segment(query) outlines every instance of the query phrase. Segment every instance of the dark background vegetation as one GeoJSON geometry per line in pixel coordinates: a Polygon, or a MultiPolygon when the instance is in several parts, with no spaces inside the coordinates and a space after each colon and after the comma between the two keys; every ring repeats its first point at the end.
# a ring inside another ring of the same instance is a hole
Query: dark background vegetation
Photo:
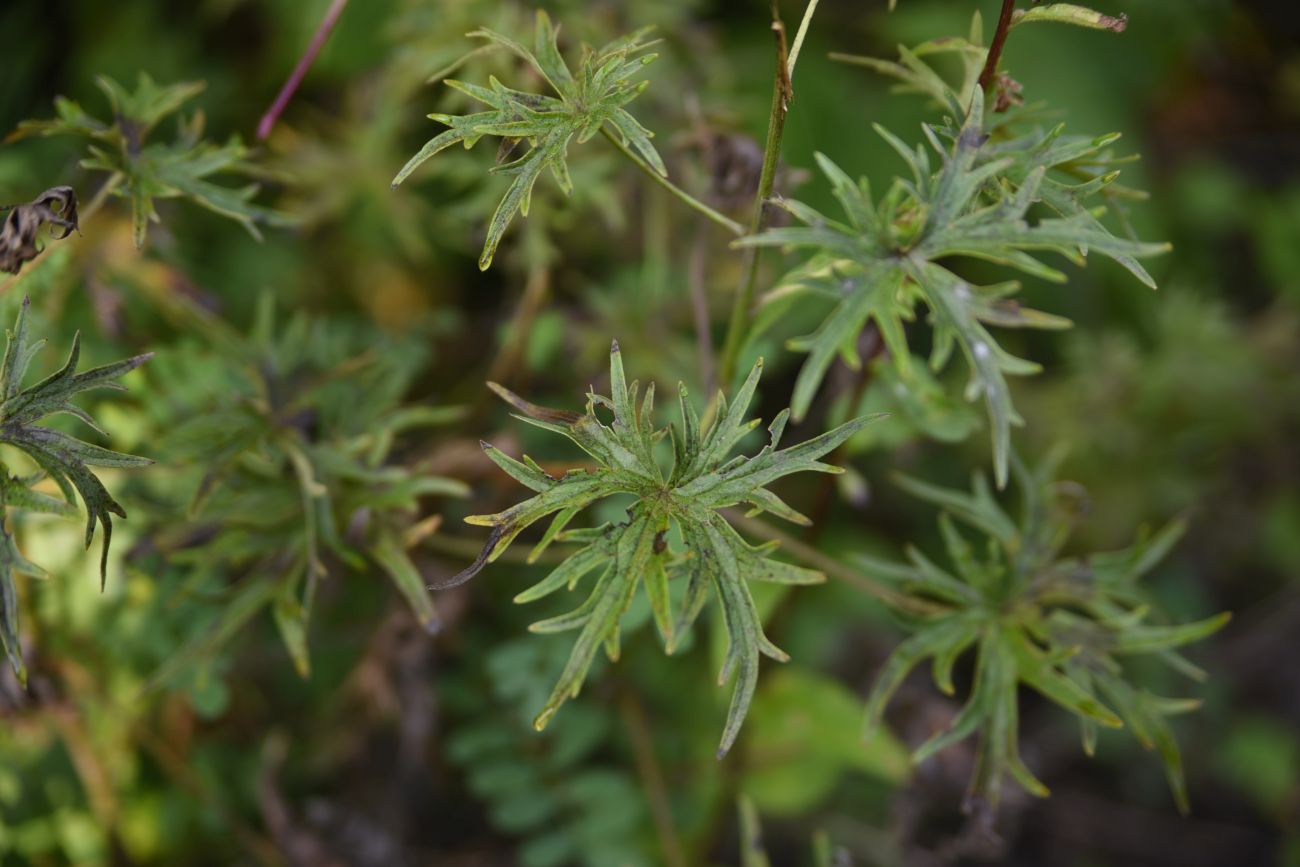
{"type": "MultiPolygon", "coordinates": [[[[666,832],[690,864],[738,864],[735,795],[755,800],[773,865],[806,864],[809,837],[820,828],[859,866],[950,862],[970,756],[959,746],[910,773],[897,741],[860,746],[861,696],[899,633],[871,599],[834,582],[780,599],[768,630],[795,662],[768,666],[740,747],[721,765],[712,759],[726,692],[715,688],[707,646],[665,659],[644,627],[540,736],[529,725],[568,646],[524,631],[534,614],[509,603],[538,570],[505,563],[435,600],[445,626],[429,638],[380,576],[340,569],[325,583],[311,630],[312,676],[299,679],[264,615],[225,646],[199,655],[161,689],[141,692],[151,674],[215,618],[221,598],[188,595],[180,568],[142,557],[153,532],[181,519],[182,475],[161,465],[111,482],[128,511],[103,595],[75,523],[24,526],[24,548],[55,577],[23,583],[34,687],[0,682],[0,864],[622,865],[663,863],[666,832]]],[[[1232,609],[1234,621],[1191,655],[1210,672],[1201,712],[1179,719],[1194,812],[1184,820],[1174,811],[1157,762],[1123,737],[1104,738],[1090,761],[1068,716],[1025,696],[1024,754],[1053,797],[1011,797],[1003,806],[1001,863],[1021,865],[1300,865],[1300,187],[1300,12],[1293,3],[1216,0],[1098,0],[1103,11],[1130,16],[1122,36],[1049,27],[1015,32],[1004,61],[1027,95],[1063,111],[1072,132],[1118,132],[1143,161],[1125,169],[1125,183],[1151,192],[1129,215],[1142,238],[1173,241],[1174,253],[1148,264],[1162,288],[1153,294],[1104,261],[1073,272],[1068,286],[1027,286],[1032,305],[1075,320],[1073,331],[1016,338],[1045,374],[1013,384],[1027,424],[1016,445],[1034,457],[1061,440],[1072,446],[1064,471],[1092,494],[1079,550],[1120,548],[1139,527],[1186,515],[1191,531],[1151,580],[1161,604],[1184,618],[1232,609]]],[[[459,571],[484,539],[459,518],[504,507],[519,492],[477,452],[478,437],[562,463],[572,455],[521,431],[481,388],[489,373],[544,404],[577,408],[587,382],[600,383],[610,337],[621,340],[631,376],[665,385],[698,377],[687,290],[694,254],[705,257],[715,326],[723,323],[738,263],[726,247],[596,140],[568,203],[543,179],[532,216],[513,227],[491,272],[473,264],[496,186],[479,175],[491,153],[450,153],[395,193],[387,181],[436,127],[423,118],[446,98],[422,81],[469,45],[461,35],[480,23],[526,33],[528,10],[489,0],[357,0],[259,158],[279,173],[262,199],[304,220],[257,243],[232,224],[187,205],[167,203],[145,254],[133,252],[120,201],[87,220],[72,263],[37,271],[0,297],[6,323],[26,292],[53,347],[81,328],[95,361],[149,349],[160,356],[100,411],[119,448],[163,458],[168,429],[201,408],[167,359],[192,351],[197,338],[165,315],[167,296],[181,294],[245,331],[260,297],[359,330],[378,353],[418,348],[408,400],[469,407],[469,420],[403,446],[474,489],[469,500],[432,501],[448,520],[417,558],[429,581],[459,571]]],[[[95,76],[207,81],[199,99],[211,136],[248,138],[314,29],[325,1],[7,0],[0,9],[0,132],[50,112],[59,93],[103,113],[95,76]]],[[[698,145],[720,132],[762,137],[772,61],[766,2],[564,0],[546,4],[571,38],[601,39],[652,22],[665,40],[641,109],[676,177],[695,190],[707,183],[711,156],[698,145]]],[[[911,139],[930,110],[868,73],[827,60],[830,50],[892,57],[895,45],[964,31],[975,8],[992,24],[995,2],[901,0],[891,15],[883,2],[824,0],[799,69],[786,143],[787,187],[819,150],[883,188],[902,166],[870,128],[875,121],[911,139]]],[[[986,439],[942,445],[905,430],[842,455],[868,482],[868,495],[848,503],[817,479],[789,489],[795,504],[826,519],[810,541],[830,554],[864,546],[885,554],[934,543],[933,512],[890,484],[892,469],[958,485],[988,458],[986,439]]],[[[55,183],[94,193],[74,142],[40,138],[0,147],[0,200],[24,201],[55,183]]],[[[889,716],[898,741],[916,744],[952,709],[920,673],[889,716]]],[[[798,364],[770,339],[763,415],[783,407],[798,364]]],[[[855,383],[839,368],[802,433],[816,432],[855,383]]],[[[799,195],[827,207],[821,183],[807,183],[799,195]]]]}

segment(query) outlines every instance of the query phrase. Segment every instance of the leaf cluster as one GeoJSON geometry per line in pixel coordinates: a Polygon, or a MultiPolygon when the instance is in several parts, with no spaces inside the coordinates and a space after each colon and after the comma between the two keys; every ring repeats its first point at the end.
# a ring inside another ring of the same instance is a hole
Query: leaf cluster
{"type": "Polygon", "coordinates": [[[712,422],[703,425],[683,386],[679,386],[680,427],[656,428],[653,419],[655,392],[653,382],[638,402],[638,383],[627,383],[617,342],[610,355],[610,397],[589,393],[585,413],[539,407],[492,383],[492,388],[521,413],[515,417],[568,438],[594,461],[594,469],[575,468],[556,479],[527,457],[521,462],[484,443],[487,457],[536,495],[500,513],[468,517],[467,522],[492,527],[491,536],[478,561],[452,581],[465,582],[502,554],[524,529],[548,515],[555,515],[530,557],[534,559],[554,541],[579,543],[581,547],[515,601],[528,603],[566,587],[573,590],[589,573],[596,575],[586,602],[567,614],[532,624],[535,632],[579,631],[570,659],[535,723],[541,729],[566,699],[577,695],[601,645],[611,660],[618,657],[621,620],[642,585],[668,653],[698,617],[711,594],[718,602],[729,645],[719,682],[736,673],[737,679],[719,751],[724,754],[735,740],[754,693],[760,655],[783,661],[788,657],[765,637],[748,581],[806,584],[824,580],[823,574],[771,558],[775,543],[753,547],[728,522],[722,511],[740,503],[802,525],[810,522],[767,488],[773,481],[798,472],[840,472],[819,460],[874,418],[861,417],[796,446],[778,448],[790,412],[782,411],[768,427],[770,442],[753,456],[731,454],[760,421],[745,419],[763,368],[760,359],[730,403],[720,394],[712,422]],[[635,497],[625,521],[587,529],[567,530],[569,523],[588,506],[616,494],[635,497]],[[656,455],[657,444],[667,436],[672,440],[672,462],[666,469],[656,455]],[[686,586],[676,606],[669,588],[678,580],[686,586]],[[613,414],[609,424],[600,419],[598,409],[613,414]]]}
{"type": "Polygon", "coordinates": [[[1085,752],[1093,754],[1099,727],[1127,728],[1144,748],[1158,751],[1179,808],[1186,812],[1187,799],[1179,751],[1167,718],[1197,708],[1199,701],[1159,697],[1132,683],[1127,665],[1134,657],[1151,656],[1198,680],[1203,674],[1176,649],[1211,635],[1229,620],[1226,613],[1187,624],[1170,625],[1159,621],[1137,582],[1165,556],[1184,531],[1179,521],[1123,550],[1082,557],[1061,554],[1083,510],[1082,491],[1072,484],[1053,481],[1057,460],[1051,458],[1033,473],[1015,458],[1012,466],[1024,499],[1019,520],[1013,520],[994,498],[986,481],[977,474],[971,494],[904,478],[903,488],[943,509],[938,523],[952,567],[944,568],[913,547],[905,565],[860,555],[857,562],[867,573],[890,582],[908,595],[940,604],[939,613],[910,620],[911,636],[888,657],[868,698],[868,735],[879,725],[887,703],[908,673],[925,659],[932,659],[935,686],[948,695],[955,693],[953,667],[970,648],[975,650],[974,679],[965,706],[952,722],[914,751],[917,762],[978,732],[977,761],[967,800],[968,811],[997,807],[1003,780],[1008,775],[1034,795],[1047,796],[1048,790],[1021,761],[1018,748],[1018,688],[1026,686],[1080,718],[1085,752]],[[972,545],[959,523],[988,537],[986,546],[972,545]]]}
{"type": "Polygon", "coordinates": [[[1010,353],[998,343],[988,328],[1066,328],[1068,320],[1023,307],[1015,298],[1018,282],[979,286],[962,277],[954,264],[965,257],[989,261],[1050,282],[1065,282],[1066,274],[1038,258],[1042,252],[1054,253],[1079,266],[1094,252],[1116,261],[1149,287],[1155,282],[1137,260],[1166,251],[1167,245],[1140,242],[1113,234],[1098,219],[1100,213],[1086,201],[1117,179],[1108,149],[1117,137],[1077,138],[1063,136],[1063,125],[1013,135],[986,103],[980,87],[969,87],[969,109],[944,84],[916,71],[927,67],[907,52],[908,65],[894,64],[910,88],[944,96],[955,120],[923,127],[927,144],[912,148],[880,126],[876,130],[906,162],[911,177],[896,179],[885,195],[876,200],[865,177],[856,181],[823,154],[816,157],[844,214],[835,220],[796,200],[778,202],[802,225],[772,229],[736,242],[748,246],[774,246],[811,250],[811,258],[786,275],[769,297],[758,330],[779,319],[791,305],[811,296],[834,306],[815,333],[790,341],[790,348],[807,353],[791,402],[796,420],[804,415],[835,357],[855,369],[861,366],[857,337],[869,324],[877,328],[900,376],[907,377],[915,361],[908,347],[907,325],[923,307],[934,330],[929,366],[939,371],[958,350],[970,371],[965,397],[986,403],[991,426],[996,480],[1005,485],[1012,426],[1023,422],[1013,405],[1006,376],[1036,373],[1040,366],[1010,353]],[[1036,204],[1049,212],[1036,218],[1036,204]]]}
{"type": "Polygon", "coordinates": [[[667,171],[651,140],[653,135],[625,108],[649,83],[632,81],[656,55],[643,53],[648,46],[645,29],[618,39],[598,50],[585,46],[575,74],[558,49],[558,31],[544,11],[538,10],[533,49],[492,30],[480,29],[468,34],[516,54],[547,82],[556,95],[537,94],[511,89],[492,76],[487,87],[449,79],[445,84],[490,107],[488,111],[459,116],[435,113],[428,116],[450,128],[427,142],[394,177],[393,186],[401,184],[417,167],[441,151],[459,142],[471,149],[485,134],[502,138],[498,164],[490,171],[510,177],[511,183],[492,215],[478,266],[485,271],[490,266],[504,232],[517,213],[527,216],[535,182],[548,169],[561,190],[567,195],[574,189],[567,161],[571,142],[584,143],[600,132],[613,137],[625,148],[630,146],[653,170],[666,177],[667,171]],[[521,142],[527,142],[527,151],[516,159],[504,161],[521,142]]]}
{"type": "Polygon", "coordinates": [[[278,334],[268,297],[251,335],[221,345],[216,362],[222,367],[216,397],[173,431],[169,439],[179,455],[205,467],[190,505],[191,521],[172,546],[171,559],[191,567],[193,582],[208,578],[237,587],[218,624],[179,655],[163,674],[169,673],[196,654],[214,649],[262,609],[270,606],[287,649],[302,675],[308,672],[307,631],[318,582],[334,572],[362,574],[373,570],[388,575],[424,628],[434,632],[440,624],[410,549],[439,526],[439,516],[416,520],[422,497],[465,495],[465,486],[393,455],[402,434],[450,422],[461,415],[456,408],[401,405],[414,373],[409,353],[357,350],[355,335],[330,327],[328,322],[295,315],[278,334]]]}
{"type": "Polygon", "coordinates": [[[46,341],[30,339],[27,329],[28,299],[24,299],[0,367],[0,443],[19,451],[35,470],[24,476],[14,475],[6,461],[0,460],[0,640],[13,669],[22,681],[26,676],[18,634],[18,612],[14,574],[44,576],[43,570],[22,556],[7,520],[11,510],[69,516],[76,515],[76,499],[79,495],[87,511],[85,542],[90,547],[97,524],[102,524],[104,538],[100,563],[101,583],[106,580],[107,559],[112,537],[112,516],[127,517],[91,467],[132,468],[149,465],[151,460],[117,452],[85,441],[41,422],[53,415],[69,414],[105,435],[88,413],[72,402],[74,397],[95,389],[123,390],[117,380],[152,357],[149,353],[77,373],[80,351],[80,334],[76,336],[64,367],[32,386],[22,386],[28,367],[46,341]],[[52,482],[61,498],[36,489],[46,480],[52,482]]]}
{"type": "Polygon", "coordinates": [[[183,106],[204,89],[202,81],[160,85],[142,71],[133,92],[105,75],[96,79],[108,102],[112,120],[106,122],[86,112],[78,103],[60,96],[55,100],[56,118],[24,121],[10,137],[72,135],[87,139],[90,156],[80,164],[85,168],[107,173],[113,194],[130,201],[135,247],[143,248],[149,223],[160,221],[154,204],[161,199],[183,198],[237,222],[256,238],[261,239],[258,224],[285,226],[293,222],[288,216],[252,202],[260,187],[255,182],[234,189],[212,181],[212,175],[229,174],[256,177],[262,174],[248,158],[251,151],[234,135],[222,146],[204,139],[204,118],[201,112],[178,119],[176,138],[168,144],[150,140],[161,121],[180,112],[183,106]]]}

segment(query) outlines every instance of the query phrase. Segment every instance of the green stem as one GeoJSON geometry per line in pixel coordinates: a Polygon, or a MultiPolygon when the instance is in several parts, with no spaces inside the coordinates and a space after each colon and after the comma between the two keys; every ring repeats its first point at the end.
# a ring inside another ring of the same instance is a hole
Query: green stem
{"type": "Polygon", "coordinates": [[[788,75],[792,85],[795,67],[813,16],[820,0],[810,0],[807,6],[789,53],[788,75]]]}
{"type": "MultiPolygon", "coordinates": [[[[532,326],[549,293],[550,279],[549,271],[545,267],[535,266],[529,270],[523,294],[513,315],[502,345],[489,371],[488,379],[519,389],[519,375],[516,369],[527,348],[532,326]]],[[[485,395],[489,393],[484,389],[479,389],[485,395]]]]}
{"type": "Polygon", "coordinates": [[[851,569],[809,545],[757,518],[751,518],[733,510],[728,510],[726,516],[735,526],[760,538],[777,541],[781,549],[806,564],[859,589],[895,609],[921,616],[929,616],[947,611],[948,607],[942,604],[903,593],[888,585],[851,569]]]}
{"type": "Polygon", "coordinates": [[[117,188],[125,178],[122,172],[116,170],[106,179],[90,202],[81,210],[80,221],[85,221],[97,211],[117,188]]]}
{"type": "Polygon", "coordinates": [[[660,174],[629,148],[605,127],[600,131],[621,153],[635,164],[652,179],[666,189],[680,201],[726,229],[734,235],[739,236],[745,234],[744,226],[720,213],[689,194],[660,174]]]}
{"type": "MultiPolygon", "coordinates": [[[[763,164],[748,235],[758,234],[765,226],[768,210],[768,202],[773,192],[790,96],[790,67],[787,57],[784,26],[778,17],[772,24],[777,42],[777,67],[775,75],[763,164]]],[[[721,358],[718,383],[721,388],[727,388],[733,378],[740,351],[747,335],[750,313],[757,284],[759,259],[758,248],[750,248],[747,252],[746,276],[740,290],[735,297],[721,358]]],[[[817,3],[811,2],[805,15],[806,23],[817,3]]]]}

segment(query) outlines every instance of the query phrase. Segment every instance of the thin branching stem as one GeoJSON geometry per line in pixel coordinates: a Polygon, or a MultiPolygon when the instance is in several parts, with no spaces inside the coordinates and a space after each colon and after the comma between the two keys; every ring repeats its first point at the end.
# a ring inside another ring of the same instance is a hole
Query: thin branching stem
{"type": "MultiPolygon", "coordinates": [[[[435,533],[421,540],[421,546],[437,553],[460,559],[471,559],[479,554],[482,547],[481,542],[462,537],[441,533],[435,533]]],[[[531,560],[528,551],[513,549],[507,549],[498,555],[499,561],[521,565],[555,566],[567,559],[567,553],[557,549],[546,551],[531,560]]]]}
{"type": "Polygon", "coordinates": [[[810,0],[804,14],[789,53],[788,68],[788,77],[792,85],[796,64],[814,14],[820,0],[810,0]]]}
{"type": "Polygon", "coordinates": [[[748,517],[738,511],[728,510],[725,515],[735,526],[755,536],[780,543],[780,549],[810,567],[815,568],[868,594],[895,609],[921,616],[931,616],[949,610],[945,605],[905,594],[890,586],[858,572],[760,519],[748,517]]]}
{"type": "Polygon", "coordinates": [[[680,201],[737,236],[745,234],[744,226],[720,213],[674,184],[655,170],[629,148],[607,129],[602,128],[602,133],[621,153],[635,164],[647,175],[667,190],[680,201]]]}
{"type": "Polygon", "coordinates": [[[655,750],[650,723],[644,707],[632,689],[625,688],[620,691],[620,710],[633,750],[634,760],[646,794],[664,862],[667,867],[686,867],[688,862],[673,819],[667,784],[655,750]]]}
{"type": "Polygon", "coordinates": [[[81,210],[80,222],[84,222],[101,208],[111,194],[118,188],[125,178],[122,172],[114,171],[103,183],[89,203],[81,210]]]}
{"type": "Polygon", "coordinates": [[[705,224],[699,223],[700,231],[695,233],[688,265],[688,286],[691,300],[700,368],[700,380],[704,385],[706,395],[712,395],[716,389],[715,373],[716,365],[711,334],[712,329],[706,288],[707,250],[708,233],[705,224]]]}

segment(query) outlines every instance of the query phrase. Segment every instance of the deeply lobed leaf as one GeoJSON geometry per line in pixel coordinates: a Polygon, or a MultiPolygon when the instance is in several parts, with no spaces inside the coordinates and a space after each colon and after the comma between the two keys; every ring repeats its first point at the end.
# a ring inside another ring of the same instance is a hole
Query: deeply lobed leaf
{"type": "Polygon", "coordinates": [[[1180,531],[1177,525],[1126,550],[1077,560],[1058,556],[1075,519],[1061,487],[1051,480],[1052,461],[1032,474],[1016,460],[1016,476],[1023,490],[1022,516],[1015,524],[992,498],[986,483],[977,478],[973,495],[903,479],[905,488],[944,509],[940,528],[956,573],[948,572],[913,550],[907,565],[860,557],[862,569],[909,595],[942,604],[940,612],[914,622],[913,634],[888,657],[867,701],[867,735],[879,725],[888,702],[909,672],[927,658],[933,661],[933,681],[942,692],[953,694],[952,668],[959,657],[975,647],[975,678],[964,707],[949,725],[916,750],[916,762],[978,732],[977,762],[967,798],[968,811],[983,803],[996,810],[1004,777],[1010,776],[1031,793],[1045,797],[1048,789],[1025,767],[1018,754],[1018,688],[1024,684],[1081,719],[1085,751],[1094,750],[1097,727],[1128,728],[1145,748],[1158,750],[1180,810],[1188,808],[1179,750],[1163,717],[1195,707],[1196,703],[1156,698],[1130,683],[1122,661],[1129,656],[1152,655],[1181,666],[1169,651],[1211,635],[1228,621],[1227,613],[1184,625],[1149,624],[1150,607],[1134,584],[1171,546],[1180,531]],[[988,555],[979,557],[948,516],[989,536],[988,555]]]}
{"type": "MultiPolygon", "coordinates": [[[[1039,367],[1004,350],[987,327],[1056,329],[1069,326],[1068,320],[1022,307],[1014,298],[1018,283],[979,287],[962,278],[951,263],[962,256],[989,261],[1044,279],[1063,282],[1065,275],[1038,257],[1048,251],[1080,265],[1094,252],[1117,262],[1148,286],[1156,284],[1137,260],[1165,252],[1169,245],[1140,242],[1111,234],[1086,200],[1110,187],[1118,173],[1110,170],[1106,149],[1115,137],[1087,139],[1064,138],[1061,127],[1015,135],[986,108],[982,89],[972,85],[971,64],[958,94],[917,57],[928,50],[903,54],[903,64],[869,64],[934,97],[963,119],[956,125],[922,127],[931,150],[940,158],[937,168],[923,145],[913,149],[884,129],[876,128],[907,164],[911,179],[898,179],[885,197],[874,201],[865,178],[857,182],[822,154],[816,159],[845,215],[839,222],[798,201],[779,202],[802,225],[772,229],[736,242],[743,246],[778,246],[812,251],[809,261],[789,273],[765,301],[777,308],[761,320],[766,327],[800,296],[820,296],[835,306],[815,333],[790,341],[790,348],[808,353],[791,403],[795,419],[802,419],[835,357],[856,370],[858,335],[870,324],[877,328],[900,376],[913,363],[903,326],[924,306],[935,334],[929,365],[939,371],[958,348],[970,373],[965,397],[985,402],[991,427],[995,476],[1000,488],[1007,480],[1011,427],[1024,423],[1013,405],[1007,377],[1037,373],[1039,367]],[[1040,202],[1059,215],[1030,221],[1031,206],[1040,202]]],[[[981,52],[958,40],[946,47],[972,59],[981,52]]]]}
{"type": "Polygon", "coordinates": [[[538,632],[579,631],[567,665],[535,723],[541,729],[566,699],[577,695],[601,646],[611,659],[617,659],[622,619],[640,586],[644,586],[666,650],[671,653],[681,635],[693,625],[711,595],[717,601],[729,646],[720,679],[737,678],[718,754],[724,754],[736,739],[757,684],[759,655],[785,661],[786,655],[767,639],[747,583],[754,580],[796,584],[822,582],[824,575],[771,558],[773,545],[752,546],[728,523],[721,510],[741,503],[799,523],[808,522],[766,487],[774,481],[798,472],[840,472],[819,460],[876,417],[861,417],[796,446],[778,447],[788,413],[782,411],[769,427],[769,443],[753,456],[731,454],[759,421],[746,419],[763,367],[760,359],[730,403],[720,395],[712,422],[703,426],[683,387],[679,387],[681,426],[658,430],[653,423],[654,386],[638,404],[638,383],[627,383],[617,342],[610,353],[610,396],[590,394],[584,414],[535,406],[494,383],[491,387],[520,412],[519,419],[567,437],[596,462],[594,470],[574,469],[555,479],[526,457],[519,462],[485,443],[487,457],[536,495],[500,513],[469,517],[468,522],[494,528],[480,558],[445,586],[466,582],[503,553],[523,529],[552,514],[555,518],[531,556],[535,557],[554,540],[582,545],[516,602],[532,601],[565,587],[572,590],[589,575],[595,574],[587,600],[570,613],[532,625],[538,632]],[[624,522],[581,530],[566,527],[586,506],[619,493],[635,497],[624,522]],[[660,467],[653,448],[666,433],[673,439],[672,466],[660,467]],[[685,582],[680,604],[672,611],[671,581],[685,582]],[[609,424],[596,415],[598,408],[613,414],[609,424]]]}
{"type": "Polygon", "coordinates": [[[666,167],[650,139],[654,136],[624,108],[643,91],[649,82],[631,82],[656,56],[644,54],[646,29],[613,42],[598,51],[586,48],[575,74],[566,63],[558,49],[558,30],[543,10],[537,10],[534,49],[487,28],[468,34],[510,51],[531,66],[553,88],[554,96],[512,90],[491,77],[488,88],[448,79],[447,85],[488,106],[492,110],[461,116],[434,114],[428,116],[450,128],[429,141],[406,163],[393,179],[393,188],[401,184],[424,162],[456,143],[471,148],[485,135],[502,137],[504,146],[526,141],[527,150],[521,157],[495,166],[491,171],[512,179],[490,220],[478,267],[484,271],[490,266],[504,233],[517,214],[527,217],[535,183],[548,169],[565,196],[573,191],[567,162],[570,143],[584,143],[602,130],[633,150],[654,170],[666,177],[666,167]]]}
{"type": "Polygon", "coordinates": [[[294,222],[289,216],[252,202],[260,187],[256,183],[233,189],[211,181],[218,174],[259,175],[257,167],[249,160],[250,152],[235,136],[222,146],[203,139],[203,114],[179,120],[176,140],[166,144],[148,140],[159,122],[176,113],[205,87],[200,81],[160,86],[142,71],[133,92],[104,75],[96,80],[111,106],[111,122],[100,121],[85,112],[78,104],[61,97],[57,99],[55,119],[23,122],[12,137],[74,135],[88,139],[89,157],[82,161],[83,167],[109,173],[112,193],[131,202],[134,245],[143,249],[149,224],[160,220],[154,204],[160,199],[183,198],[241,224],[255,238],[261,239],[258,225],[289,226],[294,222]]]}

